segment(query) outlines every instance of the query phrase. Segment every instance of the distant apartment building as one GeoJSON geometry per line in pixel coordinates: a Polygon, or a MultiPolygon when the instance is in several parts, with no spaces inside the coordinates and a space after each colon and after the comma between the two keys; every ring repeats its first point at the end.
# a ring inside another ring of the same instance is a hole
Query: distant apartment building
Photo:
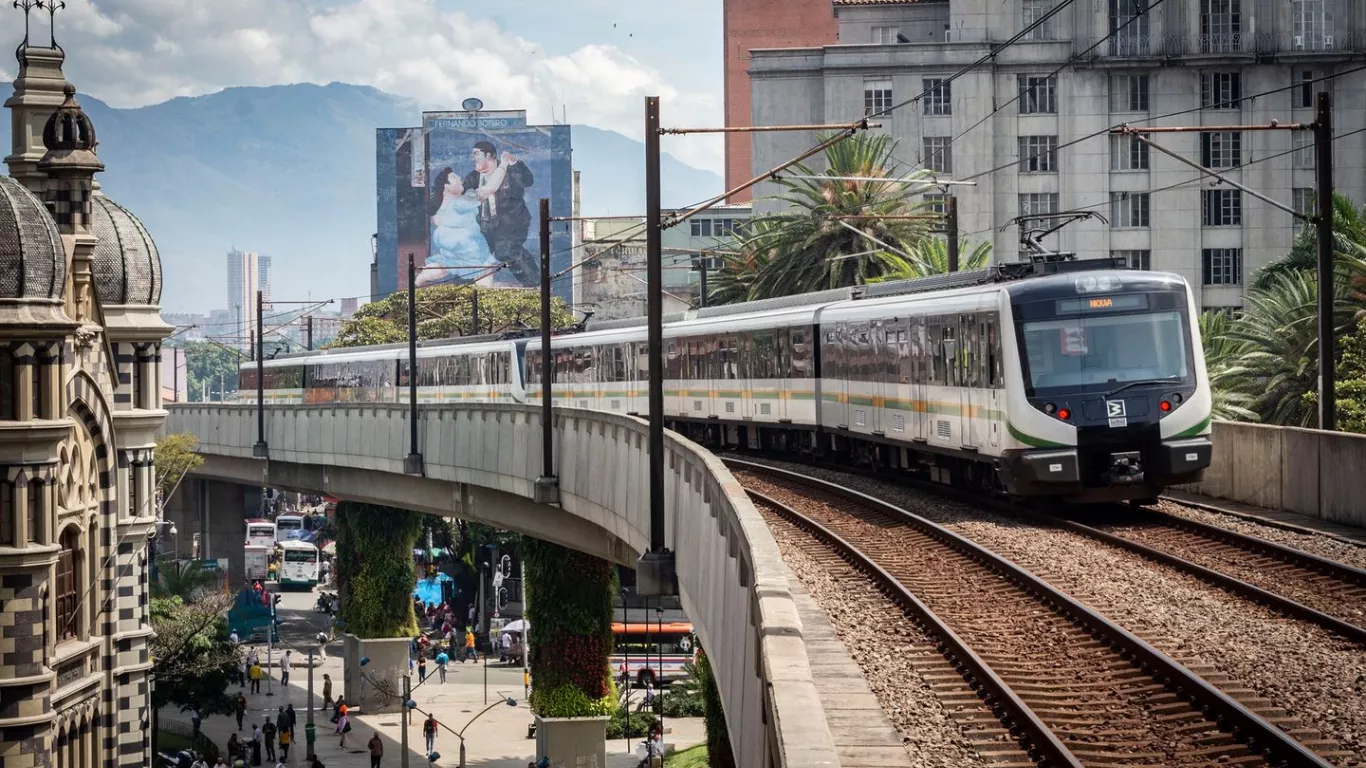
{"type": "Polygon", "coordinates": [[[359,299],[354,297],[340,299],[340,314],[342,318],[349,318],[355,315],[359,306],[359,299]]]}
{"type": "MultiPolygon", "coordinates": [[[[1043,241],[1047,247],[1084,256],[1123,255],[1135,266],[1179,273],[1192,284],[1203,307],[1240,307],[1244,284],[1259,267],[1289,251],[1299,226],[1291,215],[1109,128],[1122,123],[1209,126],[1208,131],[1154,135],[1158,145],[1302,212],[1311,208],[1315,175],[1311,132],[1238,130],[1240,126],[1313,122],[1315,91],[1328,90],[1334,104],[1336,190],[1360,201],[1366,198],[1366,72],[1315,81],[1359,66],[1366,49],[1366,3],[1361,0],[1182,0],[1150,9],[1144,0],[1077,0],[985,64],[948,83],[947,79],[1053,10],[1057,0],[832,0],[839,27],[839,44],[752,51],[749,67],[755,125],[845,122],[914,99],[878,121],[899,142],[894,157],[908,168],[925,168],[946,179],[974,179],[976,187],[949,187],[959,198],[960,232],[975,241],[991,241],[997,261],[1015,260],[1020,251],[1017,217],[1084,209],[1105,217],[1069,225],[1043,241]]],[[[754,133],[751,173],[757,175],[814,145],[813,133],[754,133]]],[[[777,191],[768,181],[755,190],[758,197],[777,191]]],[[[932,206],[942,206],[940,191],[925,195],[932,206]]]]}
{"type": "MultiPolygon", "coordinates": [[[[575,271],[575,306],[580,309],[593,312],[594,319],[600,321],[643,316],[647,312],[646,247],[641,220],[621,219],[590,220],[582,222],[582,267],[575,271]]],[[[704,211],[677,226],[665,230],[662,239],[664,313],[681,312],[700,305],[701,275],[702,259],[720,260],[715,251],[724,251],[731,247],[735,235],[745,226],[751,211],[749,205],[722,205],[704,211]]],[[[664,211],[665,218],[676,212],[664,211]]]]}
{"type": "Polygon", "coordinates": [[[233,333],[239,346],[244,348],[250,346],[250,340],[256,332],[256,291],[261,291],[265,305],[270,303],[270,257],[234,249],[227,254],[227,306],[234,329],[233,333]]]}
{"type": "MultiPolygon", "coordinates": [[[[751,88],[748,74],[750,51],[756,49],[820,46],[836,42],[836,22],[830,0],[723,0],[724,90],[724,119],[727,126],[752,126],[751,88]]],[[[751,134],[729,132],[725,137],[726,189],[732,189],[751,178],[751,134]]],[[[752,200],[750,191],[734,195],[728,202],[739,204],[752,200]]]]}

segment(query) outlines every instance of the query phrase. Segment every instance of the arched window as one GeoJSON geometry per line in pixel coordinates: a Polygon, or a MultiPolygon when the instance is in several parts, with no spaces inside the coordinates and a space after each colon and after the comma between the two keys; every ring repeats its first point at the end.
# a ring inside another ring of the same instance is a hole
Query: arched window
{"type": "Polygon", "coordinates": [[[17,517],[15,507],[14,488],[12,484],[0,478],[0,546],[16,546],[15,525],[17,517]]]}
{"type": "Polygon", "coordinates": [[[27,541],[31,543],[42,543],[43,525],[42,487],[44,482],[38,478],[28,482],[27,515],[27,541]]]}
{"type": "Polygon", "coordinates": [[[142,409],[146,408],[143,381],[143,368],[145,364],[139,357],[133,361],[131,373],[132,405],[133,409],[142,409]]]}
{"type": "Polygon", "coordinates": [[[77,571],[80,561],[80,541],[78,529],[69,526],[63,533],[60,540],[60,551],[57,563],[56,602],[57,634],[60,642],[65,640],[78,638],[82,630],[80,618],[77,571]]]}

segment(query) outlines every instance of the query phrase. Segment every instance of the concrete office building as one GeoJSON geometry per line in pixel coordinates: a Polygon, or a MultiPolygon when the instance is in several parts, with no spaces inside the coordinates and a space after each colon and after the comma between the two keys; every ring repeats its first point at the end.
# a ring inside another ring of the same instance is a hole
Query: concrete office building
{"type": "Polygon", "coordinates": [[[271,258],[252,252],[244,252],[233,248],[227,255],[227,294],[228,308],[240,339],[239,345],[244,348],[250,346],[250,340],[256,331],[256,295],[258,290],[262,292],[265,305],[270,303],[270,276],[271,258]]]}
{"type": "MultiPolygon", "coordinates": [[[[1122,253],[1138,266],[1180,273],[1191,282],[1205,307],[1240,306],[1243,284],[1258,267],[1288,252],[1298,227],[1292,216],[1127,137],[1103,135],[1062,146],[1125,121],[1138,124],[1168,113],[1185,112],[1150,124],[1226,126],[1313,121],[1313,92],[1328,89],[1334,99],[1336,189],[1360,201],[1366,200],[1366,133],[1351,133],[1366,127],[1366,73],[1353,73],[1316,85],[1305,82],[1357,67],[1366,48],[1366,5],[1359,0],[1181,0],[1141,13],[1142,0],[1078,0],[989,62],[941,88],[939,84],[1054,8],[1057,0],[832,0],[840,28],[838,45],[753,51],[750,66],[755,125],[846,122],[925,93],[925,97],[880,120],[899,143],[895,155],[906,167],[923,167],[958,180],[1025,158],[1025,162],[976,178],[977,187],[951,187],[960,199],[960,232],[975,240],[992,240],[997,260],[1014,260],[1019,252],[1019,230],[1008,223],[1018,215],[1088,209],[1108,218],[1075,223],[1043,241],[1048,247],[1089,257],[1122,253]],[[1136,20],[1092,51],[1086,50],[1129,19],[1136,20]]],[[[1310,210],[1315,175],[1311,133],[1280,130],[1159,134],[1157,143],[1287,205],[1310,210]]],[[[805,133],[754,134],[753,172],[761,172],[812,146],[816,137],[805,133]]],[[[772,183],[759,186],[756,197],[774,192],[772,183]]]]}
{"type": "Polygon", "coordinates": [[[63,50],[25,44],[17,51],[19,70],[7,105],[12,117],[11,153],[5,158],[10,176],[0,176],[0,766],[11,768],[142,768],[154,764],[148,729],[151,715],[147,542],[158,518],[153,443],[167,413],[161,406],[161,344],[173,330],[160,319],[161,267],[156,247],[140,221],[101,192],[94,176],[105,169],[96,153],[96,132],[62,73],[63,50]]]}

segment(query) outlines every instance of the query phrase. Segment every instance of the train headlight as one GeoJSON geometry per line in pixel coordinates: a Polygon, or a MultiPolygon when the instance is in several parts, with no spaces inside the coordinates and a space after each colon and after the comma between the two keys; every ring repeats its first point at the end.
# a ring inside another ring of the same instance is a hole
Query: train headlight
{"type": "Polygon", "coordinates": [[[1051,403],[1047,403],[1044,407],[1045,412],[1050,415],[1054,414],[1056,410],[1056,406],[1051,403]]]}
{"type": "Polygon", "coordinates": [[[1065,408],[1062,408],[1057,411],[1057,417],[1062,420],[1066,420],[1070,419],[1071,414],[1069,409],[1065,408]]]}
{"type": "Polygon", "coordinates": [[[1178,393],[1173,395],[1172,400],[1175,404],[1180,405],[1183,401],[1183,396],[1178,393]]]}
{"type": "Polygon", "coordinates": [[[1166,400],[1162,400],[1159,405],[1160,410],[1164,413],[1172,411],[1172,403],[1166,400]]]}

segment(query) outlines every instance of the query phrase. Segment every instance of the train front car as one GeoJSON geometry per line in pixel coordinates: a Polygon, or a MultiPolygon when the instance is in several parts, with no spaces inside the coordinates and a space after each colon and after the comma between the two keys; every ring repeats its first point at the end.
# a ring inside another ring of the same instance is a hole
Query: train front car
{"type": "Polygon", "coordinates": [[[1007,285],[1015,350],[1006,357],[1016,360],[1006,390],[1012,448],[1003,452],[1003,478],[1011,494],[1061,496],[1076,501],[1153,500],[1168,486],[1196,480],[1211,461],[1210,422],[1211,400],[1194,305],[1188,284],[1179,276],[1154,272],[1108,271],[1056,274],[1007,285]]]}

